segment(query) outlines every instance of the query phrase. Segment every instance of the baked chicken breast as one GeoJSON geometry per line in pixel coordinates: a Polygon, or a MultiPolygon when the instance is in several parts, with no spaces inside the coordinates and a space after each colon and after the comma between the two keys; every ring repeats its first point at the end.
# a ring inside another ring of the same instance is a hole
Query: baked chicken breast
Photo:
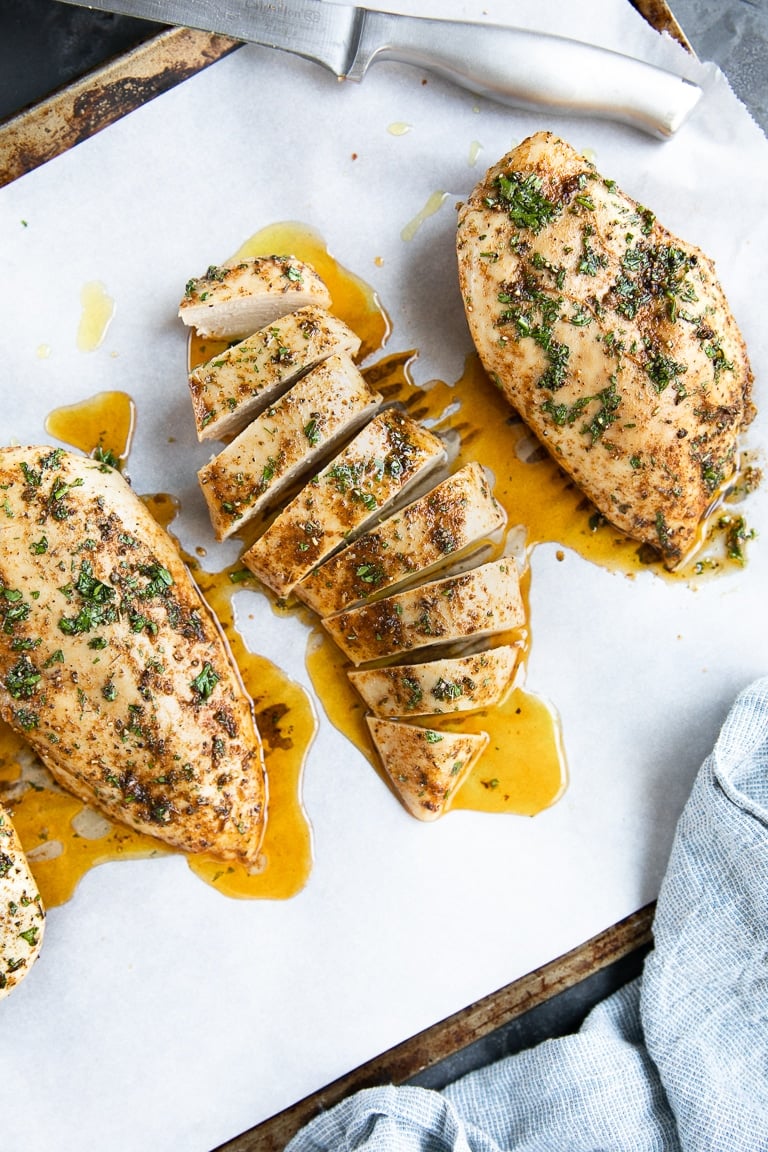
{"type": "Polygon", "coordinates": [[[45,912],[42,900],[11,818],[0,804],[0,999],[8,995],[28,973],[39,953],[42,944],[45,924],[45,912]]]}
{"type": "Polygon", "coordinates": [[[189,852],[203,852],[252,865],[258,860],[266,813],[266,787],[261,744],[250,704],[221,634],[171,540],[118,472],[97,461],[48,447],[0,448],[0,474],[5,510],[0,558],[0,716],[27,740],[62,786],[109,817],[189,852]]]}
{"type": "Polygon", "coordinates": [[[755,414],[751,401],[752,376],[746,348],[709,258],[662,226],[652,212],[627,195],[566,143],[543,131],[530,137],[490,169],[459,210],[457,237],[459,277],[470,332],[485,369],[539,439],[604,516],[630,536],[655,547],[669,569],[678,566],[695,545],[702,518],[736,467],[738,435],[755,414]]]}

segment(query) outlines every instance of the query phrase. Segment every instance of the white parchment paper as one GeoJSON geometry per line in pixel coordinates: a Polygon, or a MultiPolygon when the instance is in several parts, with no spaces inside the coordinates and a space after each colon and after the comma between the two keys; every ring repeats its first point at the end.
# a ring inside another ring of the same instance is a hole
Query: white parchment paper
{"type": "MultiPolygon", "coordinates": [[[[5,1152],[205,1152],[400,1041],[573,947],[656,897],[679,810],[735,692],[766,669],[766,498],[758,491],[747,510],[758,533],[747,568],[694,590],[644,575],[632,581],[543,546],[533,555],[532,622],[535,639],[526,686],[554,701],[562,719],[571,780],[561,803],[533,820],[458,812],[430,827],[408,817],[368,765],[322,716],[306,769],[304,799],[314,832],[315,866],[305,891],[288,902],[230,901],[198,881],[180,858],[102,866],[87,875],[70,903],[50,912],[42,958],[24,984],[0,1006],[0,1144],[5,1152]]],[[[454,207],[487,167],[533,130],[548,128],[593,154],[600,169],[712,257],[751,350],[758,407],[764,408],[768,351],[763,308],[768,145],[722,77],[658,35],[623,1],[481,5],[468,2],[421,4],[422,13],[537,25],[683,69],[707,88],[702,104],[678,136],[663,144],[617,124],[502,109],[411,68],[378,63],[360,86],[344,85],[306,61],[248,46],[0,192],[0,273],[5,290],[0,346],[0,443],[41,441],[50,408],[118,388],[135,397],[138,418],[129,471],[137,492],[176,492],[184,510],[174,527],[186,548],[207,547],[212,565],[237,548],[216,549],[194,475],[211,451],[195,441],[185,377],[185,335],[175,313],[186,279],[232,253],[250,234],[275,221],[297,220],[318,229],[337,259],[373,285],[394,322],[388,350],[419,348],[416,379],[458,379],[469,345],[454,271],[454,207]],[[81,287],[100,279],[118,306],[103,346],[87,355],[76,349],[81,287]],[[400,232],[437,189],[449,194],[408,243],[400,232]],[[386,128],[399,120],[412,127],[395,137],[386,128]]],[[[275,617],[257,593],[242,593],[240,616],[247,642],[308,687],[303,625],[275,617]]],[[[765,413],[747,437],[758,450],[766,441],[765,413]]]]}

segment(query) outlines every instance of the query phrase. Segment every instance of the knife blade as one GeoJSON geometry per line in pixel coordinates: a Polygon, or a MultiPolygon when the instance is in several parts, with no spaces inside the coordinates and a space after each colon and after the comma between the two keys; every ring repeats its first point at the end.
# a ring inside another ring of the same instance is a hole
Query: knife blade
{"type": "Polygon", "coordinates": [[[360,82],[374,61],[394,61],[423,68],[485,98],[523,109],[551,108],[559,113],[588,115],[631,125],[663,140],[674,134],[689,116],[703,93],[696,84],[679,75],[630,56],[560,36],[500,25],[403,15],[319,0],[89,0],[62,0],[67,3],[169,24],[191,27],[293,53],[325,67],[338,78],[360,82]]]}

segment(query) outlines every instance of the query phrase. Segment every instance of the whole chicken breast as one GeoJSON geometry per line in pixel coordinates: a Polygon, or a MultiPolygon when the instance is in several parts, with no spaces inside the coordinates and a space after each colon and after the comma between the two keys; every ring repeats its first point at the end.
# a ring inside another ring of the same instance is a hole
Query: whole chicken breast
{"type": "Polygon", "coordinates": [[[0,999],[8,995],[28,973],[39,954],[43,939],[45,912],[40,894],[12,821],[7,811],[0,804],[0,999]]]}
{"type": "Polygon", "coordinates": [[[485,369],[556,460],[610,522],[659,551],[666,566],[676,568],[695,545],[702,518],[736,467],[738,435],[755,414],[751,401],[752,374],[745,346],[709,258],[665,229],[650,211],[628,196],[567,143],[543,131],[530,137],[490,169],[458,213],[457,247],[460,284],[471,335],[485,369]]]}
{"type": "Polygon", "coordinates": [[[97,461],[47,447],[0,448],[0,475],[5,509],[0,550],[0,716],[27,740],[62,786],[109,817],[189,852],[203,852],[252,865],[258,860],[266,813],[266,787],[261,744],[250,704],[223,638],[171,540],[118,472],[97,461]]]}

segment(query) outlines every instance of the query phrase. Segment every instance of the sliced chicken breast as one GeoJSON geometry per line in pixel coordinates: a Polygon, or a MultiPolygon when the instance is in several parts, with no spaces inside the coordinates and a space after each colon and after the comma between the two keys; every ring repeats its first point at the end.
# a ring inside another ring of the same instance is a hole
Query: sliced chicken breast
{"type": "Polygon", "coordinates": [[[208,506],[217,539],[225,539],[273,502],[295,480],[315,467],[344,437],[349,436],[375,413],[382,401],[381,395],[371,389],[349,356],[332,356],[304,375],[288,392],[256,418],[218,455],[197,473],[208,506]]]}
{"type": "Polygon", "coordinates": [[[355,356],[362,342],[349,327],[320,307],[312,305],[292,312],[274,321],[192,371],[188,379],[198,440],[226,438],[242,430],[257,413],[267,407],[302,374],[330,356],[344,354],[355,356]]]}
{"type": "Polygon", "coordinates": [[[494,498],[486,474],[480,465],[472,462],[453,474],[424,496],[379,524],[313,572],[296,587],[296,594],[321,616],[328,616],[416,576],[428,573],[450,558],[454,559],[479,541],[495,532],[504,522],[505,514],[494,498]]]}
{"type": "Polygon", "coordinates": [[[331,303],[331,297],[327,287],[312,267],[292,255],[272,255],[263,257],[248,258],[209,267],[203,275],[188,281],[177,313],[185,325],[192,327],[202,336],[221,340],[241,340],[285,314],[311,304],[328,309],[331,303]]]}
{"type": "Polygon", "coordinates": [[[45,920],[43,903],[20,841],[8,812],[0,804],[0,919],[0,999],[8,995],[28,973],[39,954],[43,939],[45,920]]]}
{"type": "Polygon", "coordinates": [[[657,550],[669,568],[677,566],[696,543],[702,517],[736,467],[738,435],[754,414],[751,398],[752,375],[745,346],[709,258],[665,229],[651,212],[623,192],[574,149],[548,132],[531,136],[488,171],[459,212],[457,242],[460,284],[471,334],[486,371],[555,459],[611,523],[657,550]]]}
{"type": "Polygon", "coordinates": [[[349,535],[363,528],[367,522],[407,491],[409,487],[445,459],[445,449],[439,439],[398,410],[389,409],[376,416],[278,515],[266,531],[242,557],[244,564],[280,598],[287,597],[307,574],[341,545],[349,535]]]}
{"type": "Polygon", "coordinates": [[[222,636],[172,542],[118,472],[96,461],[48,447],[0,448],[0,476],[6,512],[0,554],[0,716],[25,737],[62,786],[107,816],[189,852],[204,852],[252,865],[258,860],[266,813],[266,789],[261,744],[248,698],[222,636]]]}
{"type": "Polygon", "coordinates": [[[513,559],[505,557],[462,573],[416,587],[377,601],[344,611],[323,620],[323,626],[348,658],[356,665],[430,646],[493,635],[520,627],[524,622],[524,609],[516,566],[513,559]]]}
{"type": "Polygon", "coordinates": [[[470,773],[489,741],[487,733],[461,734],[443,732],[395,721],[368,717],[367,722],[382,764],[401,802],[412,815],[423,821],[433,821],[444,814],[457,790],[470,773]]]}
{"type": "Polygon", "coordinates": [[[374,714],[381,717],[432,715],[486,709],[498,703],[511,682],[518,657],[518,649],[511,645],[503,645],[479,653],[455,658],[438,659],[424,663],[396,665],[362,670],[350,670],[347,674],[350,681],[374,714]]]}

